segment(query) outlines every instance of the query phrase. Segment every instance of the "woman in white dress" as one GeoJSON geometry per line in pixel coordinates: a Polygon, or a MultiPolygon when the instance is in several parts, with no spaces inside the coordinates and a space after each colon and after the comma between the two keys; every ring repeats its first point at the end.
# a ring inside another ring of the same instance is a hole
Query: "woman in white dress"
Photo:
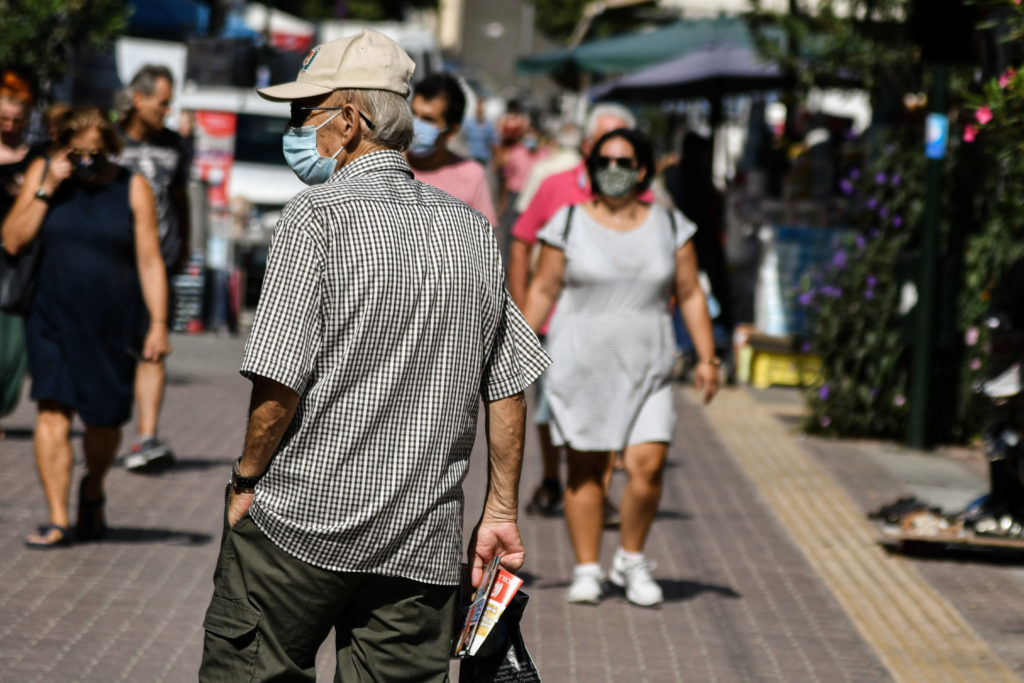
{"type": "Polygon", "coordinates": [[[554,361],[547,374],[546,394],[551,406],[553,440],[567,449],[569,463],[564,512],[577,561],[567,597],[568,602],[598,603],[603,595],[604,575],[599,563],[602,530],[603,476],[610,451],[621,451],[628,480],[621,503],[621,546],[616,552],[607,579],[625,589],[627,600],[648,607],[662,602],[662,590],[652,578],[643,547],[658,508],[664,466],[675,423],[671,374],[675,352],[669,305],[673,292],[701,360],[694,374],[696,388],[706,404],[718,390],[718,366],[705,296],[698,282],[698,264],[691,240],[696,227],[680,213],[641,202],[638,197],[653,180],[654,164],[650,143],[638,132],[620,128],[599,138],[586,162],[595,198],[558,211],[538,236],[542,244],[537,272],[528,291],[525,315],[534,330],[540,329],[554,303],[558,304],[548,331],[549,352],[554,361]]]}

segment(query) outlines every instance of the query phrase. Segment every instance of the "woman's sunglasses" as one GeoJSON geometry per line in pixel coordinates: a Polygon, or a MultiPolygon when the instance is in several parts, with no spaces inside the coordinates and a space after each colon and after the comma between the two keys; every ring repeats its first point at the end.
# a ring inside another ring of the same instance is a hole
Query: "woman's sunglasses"
{"type": "Polygon", "coordinates": [[[68,158],[73,161],[79,160],[85,157],[94,158],[104,155],[104,150],[94,149],[71,149],[68,153],[68,158]]]}
{"type": "Polygon", "coordinates": [[[598,156],[596,160],[596,166],[599,168],[607,168],[613,164],[619,168],[635,169],[637,164],[636,158],[630,157],[618,157],[598,156]]]}

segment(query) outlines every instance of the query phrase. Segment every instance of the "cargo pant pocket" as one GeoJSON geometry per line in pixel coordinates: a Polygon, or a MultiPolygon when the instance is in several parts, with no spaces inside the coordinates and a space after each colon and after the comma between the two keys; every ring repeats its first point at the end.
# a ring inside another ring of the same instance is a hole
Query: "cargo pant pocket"
{"type": "Polygon", "coordinates": [[[205,616],[203,626],[205,631],[202,663],[199,678],[203,682],[233,682],[254,680],[260,637],[258,627],[262,616],[259,610],[242,601],[228,599],[214,594],[205,616]]]}

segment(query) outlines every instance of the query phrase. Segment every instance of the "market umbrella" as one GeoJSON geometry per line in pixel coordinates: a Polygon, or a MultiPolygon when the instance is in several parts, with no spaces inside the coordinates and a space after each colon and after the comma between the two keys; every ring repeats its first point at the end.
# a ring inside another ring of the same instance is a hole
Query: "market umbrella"
{"type": "Polygon", "coordinates": [[[570,70],[601,74],[629,72],[700,48],[708,43],[752,46],[754,41],[745,19],[723,17],[710,19],[682,20],[656,30],[630,34],[584,43],[574,48],[558,50],[522,58],[517,62],[517,72],[522,75],[553,74],[570,70]]]}
{"type": "Polygon", "coordinates": [[[777,89],[790,84],[791,80],[777,64],[763,61],[750,46],[729,44],[712,44],[592,88],[589,92],[594,99],[609,99],[638,101],[651,100],[662,101],[707,98],[713,101],[725,94],[777,89]]]}

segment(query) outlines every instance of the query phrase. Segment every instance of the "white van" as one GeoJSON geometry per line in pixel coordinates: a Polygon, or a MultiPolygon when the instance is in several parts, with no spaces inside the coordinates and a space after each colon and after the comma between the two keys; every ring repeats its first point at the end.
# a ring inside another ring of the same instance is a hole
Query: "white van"
{"type": "Polygon", "coordinates": [[[230,200],[239,197],[246,199],[255,207],[280,208],[305,186],[287,165],[282,153],[282,138],[290,113],[289,104],[265,101],[252,88],[203,87],[186,85],[178,96],[177,104],[180,109],[192,112],[215,112],[232,113],[236,115],[235,131],[232,149],[233,160],[228,178],[227,196],[230,200]]]}

